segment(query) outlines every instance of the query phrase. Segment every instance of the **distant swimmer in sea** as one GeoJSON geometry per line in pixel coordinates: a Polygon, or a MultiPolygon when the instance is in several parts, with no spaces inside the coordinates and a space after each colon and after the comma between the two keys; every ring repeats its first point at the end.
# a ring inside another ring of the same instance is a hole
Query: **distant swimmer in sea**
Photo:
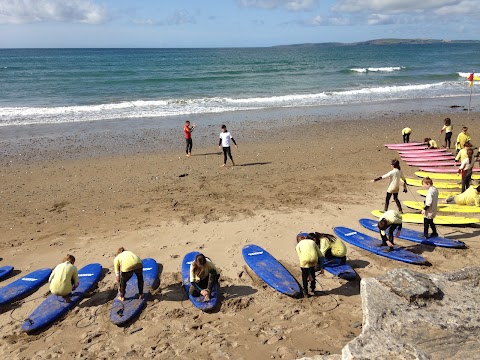
{"type": "Polygon", "coordinates": [[[184,128],[185,137],[186,141],[186,156],[189,157],[191,156],[192,146],[193,148],[193,143],[191,134],[196,126],[196,124],[192,124],[194,125],[190,126],[190,121],[187,120],[185,123],[184,128]]]}
{"type": "Polygon", "coordinates": [[[400,165],[398,160],[395,159],[391,161],[392,170],[385,174],[373,180],[370,182],[375,182],[382,179],[387,178],[391,179],[387,190],[384,211],[388,210],[390,200],[392,195],[397,206],[399,211],[403,213],[402,207],[400,202],[398,196],[400,185],[400,180],[404,181],[403,182],[403,192],[407,192],[406,180],[400,168],[400,165]]]}
{"type": "Polygon", "coordinates": [[[382,241],[381,246],[388,246],[390,251],[394,251],[394,233],[396,229],[397,231],[396,236],[399,237],[402,229],[402,214],[395,210],[388,210],[382,214],[378,222],[378,227],[382,241]],[[388,228],[388,238],[386,232],[386,231],[388,228]]]}
{"type": "Polygon", "coordinates": [[[303,292],[305,297],[309,297],[308,289],[309,281],[310,283],[310,289],[313,293],[316,287],[315,278],[315,271],[320,259],[320,271],[323,275],[323,256],[318,246],[315,241],[307,237],[299,236],[297,239],[296,251],[298,255],[301,269],[302,276],[303,292]]]}
{"type": "Polygon", "coordinates": [[[126,286],[128,281],[135,274],[137,278],[138,286],[139,299],[144,299],[143,290],[144,285],[143,274],[143,267],[142,260],[136,255],[133,252],[125,250],[122,246],[117,250],[117,254],[114,260],[114,269],[117,283],[119,284],[119,294],[118,299],[123,302],[125,299],[126,286]]]}
{"type": "Polygon", "coordinates": [[[197,254],[194,261],[190,264],[190,283],[191,285],[189,291],[190,295],[197,297],[201,295],[204,296],[204,301],[207,302],[210,300],[211,296],[214,286],[218,281],[219,277],[219,272],[213,262],[202,254],[197,254]]]}
{"type": "Polygon", "coordinates": [[[49,288],[51,293],[58,296],[62,296],[68,303],[70,300],[70,296],[71,292],[75,290],[79,286],[79,282],[78,269],[74,266],[75,260],[75,256],[67,254],[62,263],[57,265],[52,272],[49,278],[50,287],[49,288]]]}
{"type": "Polygon", "coordinates": [[[403,143],[409,143],[410,141],[410,136],[412,132],[412,129],[408,127],[407,127],[403,129],[402,128],[403,143]]]}
{"type": "Polygon", "coordinates": [[[434,223],[434,219],[437,213],[438,196],[438,192],[437,188],[433,186],[433,181],[428,177],[422,178],[422,183],[427,192],[424,209],[420,212],[424,215],[424,233],[423,237],[426,238],[433,237],[437,237],[438,235],[435,224],[434,223]],[[432,230],[432,233],[429,237],[428,230],[430,226],[432,230]]]}
{"type": "Polygon", "coordinates": [[[464,149],[464,145],[467,141],[469,142],[471,141],[471,137],[470,136],[467,132],[468,131],[468,127],[464,126],[462,126],[462,132],[458,134],[456,142],[456,146],[457,154],[463,147],[464,149]]]}
{"type": "Polygon", "coordinates": [[[475,187],[471,185],[467,190],[457,195],[448,197],[444,201],[444,203],[449,204],[465,205],[474,206],[480,207],[480,186],[475,187]]]}
{"type": "Polygon", "coordinates": [[[438,147],[438,145],[436,141],[430,138],[426,138],[425,137],[424,142],[428,147],[428,149],[437,149],[438,147]]]}
{"type": "Polygon", "coordinates": [[[222,125],[221,127],[221,131],[219,141],[219,149],[223,149],[224,159],[223,165],[221,166],[226,166],[227,160],[227,154],[228,156],[232,162],[233,166],[235,166],[235,165],[231,152],[231,142],[233,142],[238,150],[238,146],[236,142],[231,134],[227,129],[226,125],[222,125]]]}
{"type": "Polygon", "coordinates": [[[445,132],[445,146],[443,147],[450,149],[451,145],[451,141],[453,129],[453,127],[451,123],[451,119],[449,118],[445,118],[444,121],[444,125],[441,130],[440,133],[441,135],[444,130],[445,132]]]}

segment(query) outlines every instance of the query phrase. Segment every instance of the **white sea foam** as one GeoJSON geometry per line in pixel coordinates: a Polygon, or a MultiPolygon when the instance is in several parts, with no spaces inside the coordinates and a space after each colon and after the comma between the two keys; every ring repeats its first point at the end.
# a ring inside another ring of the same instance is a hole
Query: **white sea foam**
{"type": "Polygon", "coordinates": [[[391,72],[398,71],[405,68],[404,66],[396,66],[392,67],[378,67],[358,68],[354,68],[350,69],[350,71],[362,73],[371,72],[391,72]]]}
{"type": "Polygon", "coordinates": [[[0,108],[0,126],[42,123],[57,123],[135,118],[154,118],[183,115],[215,113],[244,110],[250,110],[280,107],[296,107],[330,105],[381,101],[385,100],[406,99],[426,97],[438,97],[461,94],[466,91],[463,80],[456,82],[441,82],[429,84],[417,84],[353,89],[342,91],[325,92],[306,94],[292,94],[264,97],[241,98],[223,97],[181,99],[139,100],[105,104],[53,107],[10,107],[0,108]]]}

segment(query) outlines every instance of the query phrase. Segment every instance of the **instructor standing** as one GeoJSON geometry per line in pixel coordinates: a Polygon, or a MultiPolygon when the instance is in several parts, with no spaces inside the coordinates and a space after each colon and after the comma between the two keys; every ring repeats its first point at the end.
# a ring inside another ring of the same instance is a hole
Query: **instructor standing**
{"type": "Polygon", "coordinates": [[[191,156],[191,152],[193,145],[191,134],[192,132],[196,126],[196,124],[193,124],[190,128],[190,121],[187,120],[185,123],[184,128],[185,137],[186,141],[186,156],[189,157],[191,156]]]}
{"type": "Polygon", "coordinates": [[[224,160],[223,167],[226,166],[227,158],[227,154],[231,160],[234,167],[235,165],[231,152],[231,143],[232,141],[235,145],[237,149],[239,147],[231,134],[227,129],[226,125],[222,125],[221,127],[221,131],[219,141],[219,148],[223,148],[224,160]]]}

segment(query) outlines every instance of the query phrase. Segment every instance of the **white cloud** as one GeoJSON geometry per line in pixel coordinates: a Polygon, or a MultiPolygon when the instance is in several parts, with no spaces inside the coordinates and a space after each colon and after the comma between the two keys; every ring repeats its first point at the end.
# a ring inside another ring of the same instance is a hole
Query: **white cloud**
{"type": "Polygon", "coordinates": [[[285,8],[291,11],[300,11],[309,10],[313,8],[318,4],[319,0],[236,0],[240,5],[244,7],[251,7],[267,9],[281,8],[285,8]]]}
{"type": "Polygon", "coordinates": [[[333,8],[334,11],[349,12],[370,12],[390,14],[405,13],[415,13],[431,11],[436,11],[448,6],[457,6],[466,2],[470,2],[470,0],[464,1],[466,0],[340,0],[333,8]]]}
{"type": "Polygon", "coordinates": [[[63,0],[0,0],[0,23],[21,24],[25,23],[46,22],[71,22],[93,24],[105,23],[108,19],[105,9],[90,0],[71,0],[67,1],[63,0]]]}
{"type": "Polygon", "coordinates": [[[167,20],[167,24],[170,25],[181,25],[191,23],[191,24],[195,24],[196,22],[194,17],[186,10],[176,10],[173,15],[168,17],[167,20]]]}

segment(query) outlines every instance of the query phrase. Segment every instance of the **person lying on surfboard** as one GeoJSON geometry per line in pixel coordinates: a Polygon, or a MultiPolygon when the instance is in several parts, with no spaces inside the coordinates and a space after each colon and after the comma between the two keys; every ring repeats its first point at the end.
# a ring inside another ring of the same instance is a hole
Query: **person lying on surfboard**
{"type": "Polygon", "coordinates": [[[445,199],[443,203],[450,204],[467,205],[476,206],[480,206],[480,186],[475,187],[471,185],[467,190],[455,196],[451,196],[445,199]]]}
{"type": "Polygon", "coordinates": [[[117,282],[119,286],[119,294],[118,299],[123,302],[125,299],[126,286],[128,281],[135,274],[137,278],[139,296],[139,300],[144,298],[143,291],[144,284],[143,275],[143,267],[142,260],[136,255],[133,252],[125,250],[122,246],[117,250],[117,254],[114,260],[114,270],[117,282]]]}
{"type": "Polygon", "coordinates": [[[302,276],[303,292],[305,297],[309,297],[308,288],[308,282],[310,282],[310,288],[313,293],[316,287],[315,276],[315,270],[318,264],[320,265],[320,273],[323,274],[323,265],[324,259],[319,247],[315,242],[315,241],[307,237],[299,236],[297,239],[296,251],[298,255],[301,269],[302,276]]]}
{"type": "Polygon", "coordinates": [[[394,251],[394,231],[397,230],[396,237],[399,237],[402,229],[402,214],[395,210],[390,210],[383,213],[378,222],[378,227],[382,241],[382,243],[378,246],[387,246],[389,247],[388,251],[394,251]],[[388,238],[386,232],[387,228],[389,227],[388,238]]]}
{"type": "Polygon", "coordinates": [[[49,278],[49,282],[50,284],[49,289],[51,293],[55,295],[64,297],[65,301],[69,302],[71,292],[75,290],[79,286],[79,282],[78,269],[74,266],[75,260],[75,256],[67,254],[62,263],[57,265],[52,272],[49,278]]]}
{"type": "Polygon", "coordinates": [[[204,301],[206,302],[210,301],[212,291],[215,284],[218,280],[219,276],[219,272],[212,261],[208,258],[201,254],[197,254],[194,261],[190,264],[190,281],[191,285],[189,289],[190,295],[197,297],[201,295],[204,296],[204,301]]]}
{"type": "Polygon", "coordinates": [[[437,149],[438,147],[438,145],[436,141],[430,138],[424,138],[424,142],[428,147],[428,149],[437,149]]]}

